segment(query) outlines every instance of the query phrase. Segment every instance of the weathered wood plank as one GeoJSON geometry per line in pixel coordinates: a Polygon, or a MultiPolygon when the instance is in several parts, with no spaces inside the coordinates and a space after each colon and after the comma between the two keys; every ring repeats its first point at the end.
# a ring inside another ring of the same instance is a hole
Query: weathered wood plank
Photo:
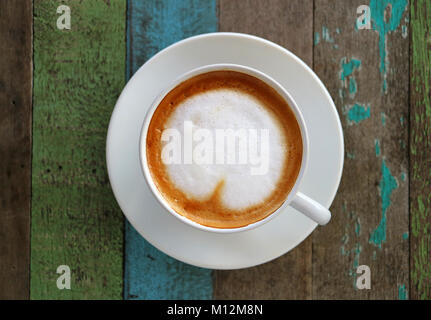
{"type": "Polygon", "coordinates": [[[314,68],[331,93],[340,114],[344,131],[346,153],[343,177],[337,196],[332,206],[333,219],[329,225],[316,231],[313,236],[313,299],[403,299],[408,297],[409,271],[409,243],[407,239],[409,226],[408,197],[408,122],[409,52],[408,24],[409,14],[407,0],[372,0],[368,2],[371,10],[372,30],[356,28],[357,8],[365,2],[361,0],[337,1],[337,6],[330,0],[316,0],[314,15],[315,46],[314,51],[314,68]],[[371,271],[371,290],[356,288],[357,270],[359,265],[368,265],[371,271]]]}
{"type": "Polygon", "coordinates": [[[411,278],[410,293],[410,299],[431,299],[431,231],[430,227],[431,217],[431,110],[431,58],[430,54],[431,48],[431,1],[418,0],[411,3],[411,67],[410,100],[411,104],[410,115],[410,208],[411,212],[410,233],[410,271],[411,278]]]}
{"type": "Polygon", "coordinates": [[[30,221],[31,157],[31,117],[32,95],[32,0],[20,1],[6,0],[0,2],[0,106],[0,235],[0,300],[9,299],[29,299],[30,221]]]}
{"type": "MultiPolygon", "coordinates": [[[[170,0],[161,2],[156,0],[143,1],[129,0],[128,5],[128,29],[127,33],[128,43],[128,75],[130,76],[148,59],[162,49],[175,42],[197,34],[217,31],[216,0],[205,1],[193,0],[180,1],[170,0]]],[[[129,223],[126,223],[125,270],[125,282],[124,299],[210,299],[212,295],[212,270],[197,268],[180,262],[164,254],[153,247],[138,234],[129,223]]]]}
{"type": "Polygon", "coordinates": [[[110,115],[117,98],[125,83],[125,26],[126,0],[104,1],[67,1],[35,0],[34,5],[34,61],[35,67],[34,84],[33,134],[32,192],[31,257],[31,299],[122,299],[123,255],[123,218],[110,189],[105,162],[105,141],[110,115]],[[59,290],[56,285],[57,276],[56,271],[59,265],[68,265],[71,270],[71,289],[59,290]],[[57,7],[64,3],[71,9],[71,29],[58,30],[56,23],[58,18],[57,7]]]}
{"type": "MultiPolygon", "coordinates": [[[[291,1],[275,0],[265,1],[255,0],[239,1],[219,0],[219,25],[220,31],[242,32],[256,35],[275,42],[287,48],[304,60],[308,65],[312,65],[313,0],[299,0],[291,1]]],[[[252,268],[232,271],[216,271],[214,279],[214,298],[219,299],[311,299],[311,239],[310,237],[297,248],[285,255],[269,263],[252,268]]]]}

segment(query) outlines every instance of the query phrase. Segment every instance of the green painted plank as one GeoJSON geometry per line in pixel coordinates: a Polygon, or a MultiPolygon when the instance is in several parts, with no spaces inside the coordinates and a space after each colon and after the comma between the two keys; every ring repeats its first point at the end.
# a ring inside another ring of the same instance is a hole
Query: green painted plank
{"type": "MultiPolygon", "coordinates": [[[[205,1],[195,0],[186,0],[182,1],[170,0],[161,1],[153,0],[142,1],[132,0],[128,2],[128,58],[128,77],[132,74],[148,59],[162,49],[175,42],[197,34],[217,31],[216,0],[205,1]]],[[[124,299],[210,299],[212,295],[212,274],[211,270],[194,267],[178,261],[157,250],[140,236],[129,223],[126,223],[125,238],[125,282],[124,299]]]]}
{"type": "Polygon", "coordinates": [[[410,118],[410,212],[411,216],[410,231],[410,245],[411,249],[410,266],[410,298],[415,299],[431,299],[431,190],[431,81],[431,2],[424,0],[414,0],[411,5],[411,71],[410,94],[411,107],[410,118]]]}
{"type": "Polygon", "coordinates": [[[126,0],[104,1],[69,1],[35,0],[34,5],[34,86],[32,188],[31,260],[31,287],[30,298],[35,299],[122,299],[123,253],[123,218],[110,189],[105,162],[105,139],[110,116],[118,95],[124,86],[125,62],[125,26],[126,0]],[[56,285],[57,277],[56,270],[59,265],[68,265],[71,270],[71,289],[59,290],[56,285]],[[58,30],[56,22],[58,18],[57,7],[62,4],[69,5],[71,12],[71,29],[58,30]]]}

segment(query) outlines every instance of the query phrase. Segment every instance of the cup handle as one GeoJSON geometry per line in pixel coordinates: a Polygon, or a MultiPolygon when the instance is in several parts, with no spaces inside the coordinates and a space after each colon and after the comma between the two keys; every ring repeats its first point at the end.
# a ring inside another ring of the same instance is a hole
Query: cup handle
{"type": "Polygon", "coordinates": [[[305,215],[320,225],[325,225],[329,222],[331,218],[331,214],[329,210],[319,203],[312,199],[302,193],[298,192],[295,196],[291,203],[291,206],[305,215]]]}

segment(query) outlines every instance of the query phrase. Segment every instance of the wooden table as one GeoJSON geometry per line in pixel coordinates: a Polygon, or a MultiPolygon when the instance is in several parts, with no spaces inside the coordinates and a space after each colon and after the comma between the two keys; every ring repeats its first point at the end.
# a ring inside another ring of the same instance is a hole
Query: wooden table
{"type": "Polygon", "coordinates": [[[298,0],[186,0],[182,1],[94,0],[77,1],[27,0],[1,0],[0,8],[0,299],[150,299],[209,299],[213,298],[314,299],[431,299],[431,101],[431,0],[298,0]],[[269,263],[249,269],[230,271],[214,271],[193,267],[172,259],[149,245],[125,220],[112,194],[105,166],[105,141],[108,122],[116,100],[127,80],[147,59],[166,46],[189,36],[213,31],[234,31],[258,35],[288,48],[313,68],[329,90],[340,114],[345,136],[345,164],[340,188],[332,207],[333,219],[329,225],[318,229],[293,251],[269,263]],[[371,272],[371,289],[358,290],[355,285],[358,265],[369,265],[371,272]],[[56,285],[58,265],[69,265],[71,270],[71,289],[59,290],[56,285]],[[356,24],[358,6],[368,4],[371,11],[371,29],[360,29],[356,24]],[[61,14],[56,10],[63,3],[71,8],[71,29],[58,29],[56,23],[61,14]]]}

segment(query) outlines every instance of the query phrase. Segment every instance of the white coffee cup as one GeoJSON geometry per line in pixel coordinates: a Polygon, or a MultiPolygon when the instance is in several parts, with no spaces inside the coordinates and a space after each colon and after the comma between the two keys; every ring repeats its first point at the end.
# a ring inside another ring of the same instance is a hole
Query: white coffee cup
{"type": "Polygon", "coordinates": [[[140,161],[146,182],[155,197],[162,206],[171,214],[186,224],[205,231],[221,233],[230,233],[243,231],[252,229],[262,225],[283,212],[286,206],[291,206],[311,219],[320,225],[324,225],[328,223],[331,217],[330,211],[322,205],[302,193],[298,191],[301,182],[308,162],[309,148],[309,140],[305,122],[298,106],[288,92],[277,82],[266,74],[252,68],[235,64],[213,64],[200,67],[192,70],[180,76],[167,87],[154,101],[147,113],[143,123],[140,139],[140,161]],[[291,108],[295,115],[301,131],[303,146],[303,152],[301,166],[298,176],[294,185],[283,204],[275,211],[265,218],[254,223],[242,227],[234,228],[219,228],[204,226],[181,215],[171,208],[169,204],[164,198],[155,185],[148,166],[146,154],[146,145],[147,134],[150,122],[155,111],[160,103],[167,94],[179,84],[195,76],[212,71],[219,71],[221,70],[229,70],[244,73],[255,77],[263,81],[275,90],[285,99],[291,108]]]}

